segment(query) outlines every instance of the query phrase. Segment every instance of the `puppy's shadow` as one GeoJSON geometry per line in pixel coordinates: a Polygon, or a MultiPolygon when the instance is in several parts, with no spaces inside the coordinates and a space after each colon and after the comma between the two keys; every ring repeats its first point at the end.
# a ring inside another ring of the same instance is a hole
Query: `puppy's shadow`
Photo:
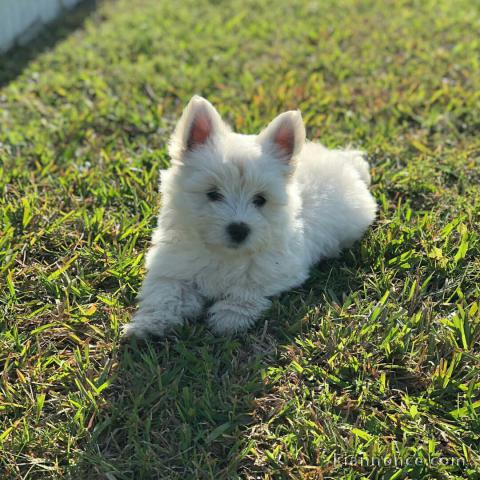
{"type": "MultiPolygon", "coordinates": [[[[240,337],[220,338],[213,336],[202,322],[184,327],[173,336],[141,342],[132,339],[120,347],[116,353],[118,361],[104,406],[98,411],[93,430],[79,461],[70,471],[70,478],[106,478],[123,479],[238,478],[238,474],[263,474],[248,451],[248,436],[269,419],[269,408],[276,409],[275,401],[267,408],[273,385],[267,379],[270,369],[281,368],[288,360],[286,353],[305,335],[310,335],[317,327],[315,321],[326,302],[336,302],[360,287],[368,267],[360,263],[357,251],[346,251],[341,258],[321,263],[312,273],[310,280],[300,289],[286,293],[276,300],[271,310],[254,330],[240,337]]],[[[320,350],[316,361],[321,362],[328,358],[329,345],[324,345],[325,351],[320,350]]]]}

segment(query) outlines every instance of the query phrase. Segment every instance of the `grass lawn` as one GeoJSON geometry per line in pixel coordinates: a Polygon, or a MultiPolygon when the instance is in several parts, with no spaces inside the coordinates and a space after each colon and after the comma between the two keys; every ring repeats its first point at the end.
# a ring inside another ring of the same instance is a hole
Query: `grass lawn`
{"type": "Polygon", "coordinates": [[[34,53],[17,50],[0,59],[0,287],[0,478],[5,479],[368,479],[479,479],[480,463],[480,1],[387,0],[291,1],[118,0],[101,2],[68,36],[57,27],[33,41],[34,53]],[[282,110],[301,108],[309,136],[331,147],[350,144],[370,152],[374,194],[379,204],[379,217],[364,239],[337,259],[319,264],[305,285],[278,298],[267,315],[247,335],[231,339],[215,338],[201,322],[189,325],[166,338],[145,343],[120,343],[119,328],[129,320],[144,272],[143,261],[159,203],[157,170],[168,165],[166,141],[184,105],[194,92],[208,97],[236,130],[256,132],[282,110]]]}

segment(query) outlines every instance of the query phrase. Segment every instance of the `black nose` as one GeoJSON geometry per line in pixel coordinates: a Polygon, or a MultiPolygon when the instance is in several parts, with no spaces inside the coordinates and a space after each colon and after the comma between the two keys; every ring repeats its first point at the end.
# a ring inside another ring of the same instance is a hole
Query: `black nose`
{"type": "Polygon", "coordinates": [[[238,243],[238,244],[244,241],[248,235],[250,231],[250,229],[248,225],[242,222],[238,223],[232,223],[227,226],[227,232],[233,242],[238,243]]]}

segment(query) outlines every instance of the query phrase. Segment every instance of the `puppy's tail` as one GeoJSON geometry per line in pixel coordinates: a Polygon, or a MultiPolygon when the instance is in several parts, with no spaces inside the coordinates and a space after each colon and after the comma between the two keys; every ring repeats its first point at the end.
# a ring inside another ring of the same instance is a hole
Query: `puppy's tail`
{"type": "Polygon", "coordinates": [[[367,187],[371,185],[371,178],[369,170],[369,165],[366,159],[366,153],[359,151],[351,151],[351,158],[352,164],[358,173],[361,179],[363,180],[367,187]]]}

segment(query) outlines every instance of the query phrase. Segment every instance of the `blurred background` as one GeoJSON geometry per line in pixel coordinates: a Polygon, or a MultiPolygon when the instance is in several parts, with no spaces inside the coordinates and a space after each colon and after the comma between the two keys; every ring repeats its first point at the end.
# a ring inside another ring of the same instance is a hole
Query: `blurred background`
{"type": "Polygon", "coordinates": [[[28,41],[33,39],[39,31],[60,15],[65,14],[67,10],[71,8],[80,1],[78,0],[3,0],[0,4],[0,51],[5,51],[15,45],[25,45],[28,41]]]}

